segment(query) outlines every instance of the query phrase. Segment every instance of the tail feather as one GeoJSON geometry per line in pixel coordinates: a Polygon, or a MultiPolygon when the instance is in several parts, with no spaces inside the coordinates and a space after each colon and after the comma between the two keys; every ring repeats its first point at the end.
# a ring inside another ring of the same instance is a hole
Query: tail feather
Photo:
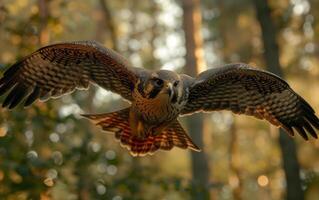
{"type": "Polygon", "coordinates": [[[92,120],[95,124],[99,126],[105,131],[111,132],[115,133],[115,138],[120,142],[121,146],[127,148],[133,156],[143,156],[149,154],[154,154],[158,149],[167,150],[171,150],[175,146],[184,149],[190,149],[196,151],[200,151],[200,149],[193,143],[191,139],[186,133],[180,124],[177,120],[170,124],[161,134],[155,135],[150,135],[145,138],[139,138],[133,135],[131,129],[129,122],[129,114],[130,110],[131,109],[127,108],[116,112],[101,114],[86,114],[82,116],[92,120]]]}
{"type": "Polygon", "coordinates": [[[166,135],[170,136],[172,139],[174,146],[176,146],[183,149],[188,149],[186,148],[196,151],[201,151],[199,147],[197,147],[197,146],[187,134],[179,122],[177,120],[171,124],[164,132],[163,134],[166,135]]]}

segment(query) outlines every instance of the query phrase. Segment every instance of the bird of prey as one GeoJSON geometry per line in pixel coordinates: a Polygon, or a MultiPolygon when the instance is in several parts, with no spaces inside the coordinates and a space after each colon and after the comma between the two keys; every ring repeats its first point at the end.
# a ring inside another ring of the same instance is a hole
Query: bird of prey
{"type": "Polygon", "coordinates": [[[82,41],[55,44],[43,47],[19,61],[5,71],[3,76],[0,80],[0,96],[8,92],[2,106],[12,109],[24,99],[24,106],[28,106],[38,99],[45,100],[51,97],[58,97],[72,92],[76,89],[87,89],[91,83],[118,94],[130,102],[130,107],[110,113],[98,114],[86,114],[82,116],[89,118],[104,130],[115,133],[115,138],[135,156],[142,156],[148,154],[152,154],[159,149],[170,150],[175,146],[185,149],[200,151],[187,134],[177,119],[180,116],[202,111],[207,112],[221,110],[229,110],[237,114],[250,115],[260,119],[264,119],[276,126],[283,128],[292,137],[296,131],[307,141],[309,133],[313,138],[318,138],[316,132],[319,128],[319,120],[313,109],[304,99],[291,89],[289,85],[281,78],[271,73],[251,67],[246,64],[229,64],[222,67],[210,69],[201,73],[196,78],[166,70],[151,71],[146,69],[133,67],[127,60],[114,51],[92,41],[82,41]]]}

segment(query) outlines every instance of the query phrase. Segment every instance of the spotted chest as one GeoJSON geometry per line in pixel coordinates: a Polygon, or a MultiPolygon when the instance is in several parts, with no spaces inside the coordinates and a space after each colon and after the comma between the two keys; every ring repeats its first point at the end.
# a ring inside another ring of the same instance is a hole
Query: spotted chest
{"type": "Polygon", "coordinates": [[[171,121],[177,118],[181,110],[181,106],[178,104],[171,104],[169,98],[165,97],[166,96],[160,98],[152,99],[143,98],[140,94],[136,93],[138,94],[132,95],[134,96],[134,100],[132,103],[132,108],[137,114],[143,118],[143,120],[151,124],[155,124],[162,123],[167,121],[171,121]]]}

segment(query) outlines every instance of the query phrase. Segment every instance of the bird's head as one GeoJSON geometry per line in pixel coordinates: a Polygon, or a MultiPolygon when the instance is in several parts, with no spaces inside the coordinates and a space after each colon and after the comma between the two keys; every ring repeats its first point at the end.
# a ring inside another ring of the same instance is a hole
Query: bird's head
{"type": "Polygon", "coordinates": [[[174,72],[166,70],[161,70],[154,72],[147,78],[143,81],[141,81],[138,85],[138,91],[144,98],[151,99],[167,99],[173,104],[177,102],[180,98],[182,94],[183,90],[182,82],[181,81],[179,75],[174,72]]]}

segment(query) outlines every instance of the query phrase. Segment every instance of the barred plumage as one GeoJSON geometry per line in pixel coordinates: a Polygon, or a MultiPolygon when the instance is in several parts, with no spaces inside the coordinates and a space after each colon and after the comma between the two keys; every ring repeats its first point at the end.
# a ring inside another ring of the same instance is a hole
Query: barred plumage
{"type": "Polygon", "coordinates": [[[291,89],[287,83],[279,77],[271,73],[253,68],[245,64],[231,64],[218,68],[211,69],[199,74],[196,78],[166,70],[150,71],[145,69],[132,67],[122,56],[111,50],[103,47],[95,42],[84,41],[80,42],[62,43],[44,47],[29,55],[9,68],[0,80],[0,96],[8,92],[2,106],[12,108],[16,107],[24,99],[24,105],[28,106],[38,99],[45,100],[51,97],[59,97],[78,89],[87,89],[91,83],[99,85],[105,89],[119,94],[131,103],[130,107],[116,112],[97,115],[83,115],[93,121],[104,130],[113,132],[122,145],[128,149],[132,155],[141,156],[154,153],[157,149],[170,150],[175,146],[185,149],[200,150],[187,135],[177,120],[178,116],[202,111],[229,110],[235,113],[250,115],[260,119],[265,119],[274,125],[281,127],[290,135],[294,135],[294,128],[304,139],[308,140],[308,135],[318,138],[315,129],[319,129],[319,120],[311,106],[301,97],[291,89]]]}
{"type": "Polygon", "coordinates": [[[308,140],[307,131],[312,137],[318,138],[313,128],[319,129],[319,121],[314,111],[306,101],[292,90],[286,82],[277,76],[268,72],[256,69],[244,64],[230,64],[220,68],[215,68],[204,72],[197,77],[190,88],[190,94],[188,102],[181,112],[181,114],[189,114],[202,111],[229,110],[237,114],[242,114],[251,115],[260,119],[265,119],[274,125],[282,127],[287,133],[293,136],[294,134],[293,128],[306,140],[308,140]]]}

